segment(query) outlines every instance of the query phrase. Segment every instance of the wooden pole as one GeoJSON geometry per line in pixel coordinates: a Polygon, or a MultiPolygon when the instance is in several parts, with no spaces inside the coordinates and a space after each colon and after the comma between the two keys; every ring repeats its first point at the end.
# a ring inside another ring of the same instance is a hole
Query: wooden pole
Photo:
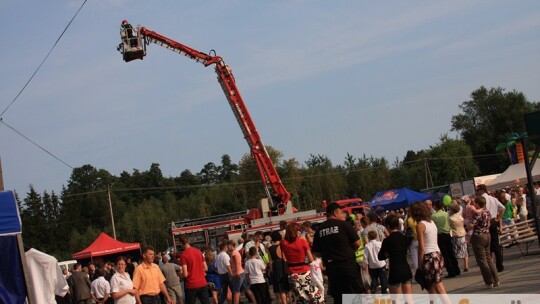
{"type": "Polygon", "coordinates": [[[4,187],[3,176],[2,166],[1,157],[0,158],[0,191],[4,191],[4,187]]]}

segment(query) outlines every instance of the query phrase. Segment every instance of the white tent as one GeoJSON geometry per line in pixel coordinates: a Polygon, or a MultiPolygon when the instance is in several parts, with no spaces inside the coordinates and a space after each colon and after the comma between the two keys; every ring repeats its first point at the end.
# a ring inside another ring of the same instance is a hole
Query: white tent
{"type": "MultiPolygon", "coordinates": [[[[482,176],[478,177],[474,177],[473,181],[475,186],[480,184],[484,184],[487,185],[493,180],[500,176],[502,174],[498,173],[500,174],[495,174],[482,176]]],[[[473,195],[474,193],[474,186],[473,188],[473,195]]]]}
{"type": "MultiPolygon", "coordinates": [[[[520,163],[518,164],[510,165],[505,171],[496,178],[486,183],[486,185],[489,191],[493,191],[499,189],[509,186],[515,186],[518,179],[520,185],[524,185],[527,181],[527,176],[524,163],[520,163]]],[[[533,181],[536,181],[540,180],[540,166],[537,159],[534,167],[532,171],[533,181]]]]}

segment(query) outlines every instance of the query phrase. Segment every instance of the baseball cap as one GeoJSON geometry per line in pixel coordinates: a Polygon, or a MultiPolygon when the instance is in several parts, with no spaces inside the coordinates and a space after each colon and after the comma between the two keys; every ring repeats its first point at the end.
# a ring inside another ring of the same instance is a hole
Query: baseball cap
{"type": "Polygon", "coordinates": [[[329,215],[331,214],[336,210],[341,208],[340,205],[335,202],[331,202],[333,203],[328,204],[326,208],[326,214],[329,215]]]}

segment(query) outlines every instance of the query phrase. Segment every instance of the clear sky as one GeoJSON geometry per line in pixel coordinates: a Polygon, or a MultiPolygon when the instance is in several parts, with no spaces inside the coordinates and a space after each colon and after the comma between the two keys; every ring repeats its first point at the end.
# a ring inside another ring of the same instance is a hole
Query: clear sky
{"type": "MultiPolygon", "coordinates": [[[[123,18],[204,52],[214,49],[233,70],[238,86],[265,143],[283,151],[285,158],[295,158],[302,163],[312,154],[328,155],[335,165],[343,163],[346,154],[385,157],[392,163],[397,157],[402,159],[407,150],[421,150],[437,143],[442,134],[449,133],[451,116],[459,113],[458,105],[470,98],[470,93],[482,85],[521,91],[532,101],[540,101],[540,1],[197,1],[89,0],[34,79],[14,104],[2,117],[3,121],[42,146],[72,167],[90,164],[116,175],[124,171],[147,170],[152,163],[159,163],[165,176],[176,176],[185,169],[197,172],[208,162],[219,163],[221,155],[229,154],[235,163],[248,151],[248,147],[216,79],[214,71],[157,45],[149,45],[147,58],[125,64],[115,47],[120,43],[119,26],[123,18]]],[[[32,74],[83,1],[79,0],[19,1],[0,0],[0,32],[3,42],[0,51],[0,112],[10,103],[32,74]]],[[[24,196],[31,183],[39,191],[58,192],[69,179],[72,169],[36,147],[4,125],[0,125],[0,152],[6,189],[14,189],[24,196]]]]}

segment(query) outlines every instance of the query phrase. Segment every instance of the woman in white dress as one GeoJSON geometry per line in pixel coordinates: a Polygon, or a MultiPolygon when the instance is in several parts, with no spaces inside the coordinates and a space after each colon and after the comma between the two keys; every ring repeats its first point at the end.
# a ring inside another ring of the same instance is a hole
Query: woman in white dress
{"type": "Polygon", "coordinates": [[[136,291],[133,287],[133,283],[128,272],[126,272],[126,258],[121,256],[116,259],[116,273],[112,277],[110,281],[112,297],[116,304],[135,304],[136,302],[135,295],[136,291]]]}

